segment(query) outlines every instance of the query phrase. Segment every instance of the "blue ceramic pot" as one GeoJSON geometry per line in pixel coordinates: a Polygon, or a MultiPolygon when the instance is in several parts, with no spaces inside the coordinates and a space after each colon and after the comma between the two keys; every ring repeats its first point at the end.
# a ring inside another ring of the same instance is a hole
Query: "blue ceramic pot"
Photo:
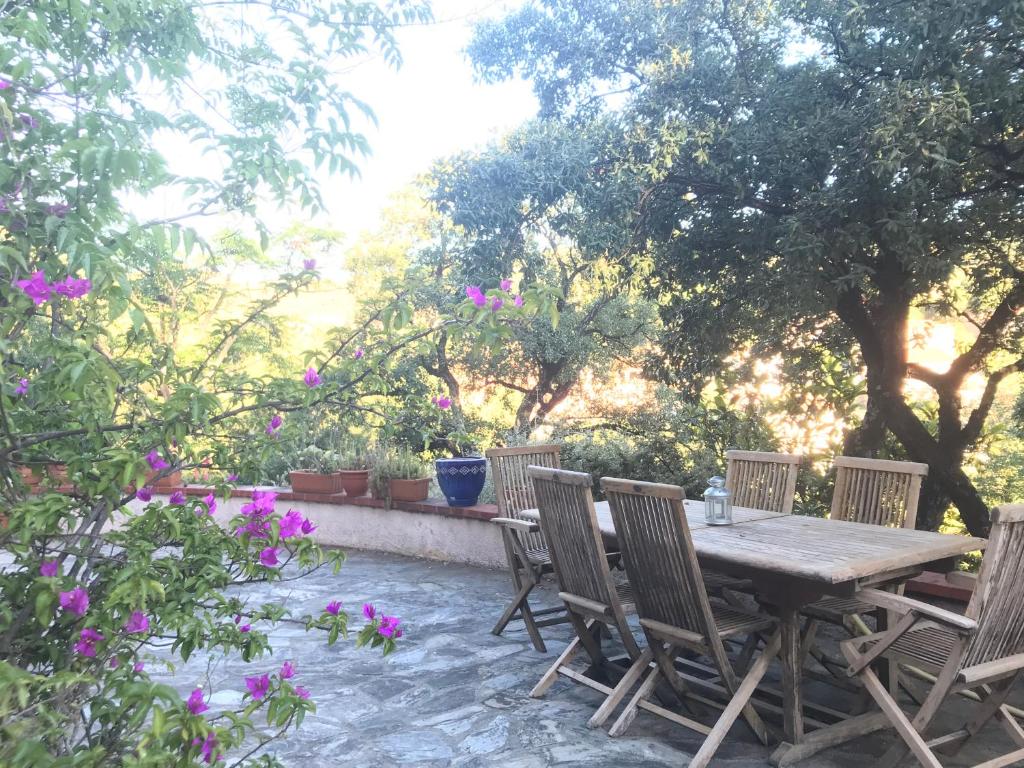
{"type": "Polygon", "coordinates": [[[439,459],[434,462],[439,485],[447,500],[449,506],[457,507],[472,506],[476,504],[486,479],[486,459],[481,457],[471,457],[467,458],[459,458],[439,459]]]}

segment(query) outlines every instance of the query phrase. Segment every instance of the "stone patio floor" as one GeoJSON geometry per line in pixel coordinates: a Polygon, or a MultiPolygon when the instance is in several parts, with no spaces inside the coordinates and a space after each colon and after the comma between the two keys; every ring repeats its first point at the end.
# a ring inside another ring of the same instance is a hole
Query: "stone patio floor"
{"type": "MultiPolygon", "coordinates": [[[[569,640],[568,624],[544,629],[549,653],[535,652],[518,622],[502,638],[491,635],[490,628],[511,594],[510,580],[504,572],[378,553],[350,551],[347,563],[337,576],[324,570],[305,579],[271,586],[271,599],[283,598],[296,615],[319,613],[328,601],[339,598],[354,615],[365,600],[402,618],[406,632],[399,649],[388,657],[342,640],[328,648],[321,632],[305,633],[301,627],[282,625],[270,632],[274,654],[247,664],[235,659],[212,667],[200,657],[163,678],[186,694],[197,684],[212,692],[211,711],[240,702],[244,689],[243,676],[276,670],[286,658],[297,663],[297,682],[309,688],[318,710],[272,750],[285,765],[306,768],[325,766],[499,766],[503,768],[659,766],[685,766],[701,742],[699,735],[642,712],[626,736],[613,740],[602,730],[585,727],[600,698],[598,693],[565,680],[557,682],[543,700],[529,699],[529,690],[569,640]]],[[[860,768],[882,754],[895,737],[892,731],[869,736],[809,759],[802,764],[819,768],[860,768]]],[[[740,721],[720,749],[713,764],[735,768],[764,768],[771,750],[760,745],[740,721]]],[[[969,766],[1012,748],[1002,728],[995,724],[946,765],[969,766]]],[[[971,708],[959,701],[940,724],[957,728],[971,708]]],[[[558,599],[549,583],[535,602],[554,606],[558,599]]],[[[254,600],[267,599],[263,585],[254,600]]],[[[357,630],[362,619],[353,615],[353,624],[357,630]]]]}

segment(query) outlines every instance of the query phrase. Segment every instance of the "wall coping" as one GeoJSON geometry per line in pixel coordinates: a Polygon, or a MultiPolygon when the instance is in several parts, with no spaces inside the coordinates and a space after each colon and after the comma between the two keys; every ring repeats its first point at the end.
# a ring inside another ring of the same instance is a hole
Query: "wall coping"
{"type": "MultiPolygon", "coordinates": [[[[384,500],[367,496],[349,497],[343,493],[325,494],[302,492],[295,492],[288,486],[235,486],[230,493],[231,498],[250,498],[254,490],[277,492],[277,498],[282,501],[301,501],[341,506],[346,505],[382,509],[386,506],[384,500]]],[[[429,498],[420,502],[393,501],[390,508],[410,512],[432,514],[447,517],[489,521],[501,515],[496,504],[479,504],[469,507],[450,507],[444,498],[429,498]]],[[[181,485],[180,486],[152,487],[154,495],[167,495],[179,491],[191,496],[205,496],[217,490],[211,486],[181,485]]]]}

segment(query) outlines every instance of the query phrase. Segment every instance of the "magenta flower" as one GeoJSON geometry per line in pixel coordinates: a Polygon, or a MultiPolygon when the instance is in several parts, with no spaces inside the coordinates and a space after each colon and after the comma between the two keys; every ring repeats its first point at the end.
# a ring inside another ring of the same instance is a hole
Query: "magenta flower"
{"type": "Polygon", "coordinates": [[[192,746],[196,746],[201,744],[200,751],[204,762],[208,764],[221,760],[222,755],[214,752],[218,744],[215,734],[211,732],[201,741],[199,737],[195,737],[192,742],[192,746]]]}
{"type": "Polygon", "coordinates": [[[142,633],[148,631],[149,627],[149,621],[145,614],[137,610],[132,612],[129,618],[124,625],[124,631],[129,634],[142,633]]]}
{"type": "Polygon", "coordinates": [[[202,689],[197,687],[191,694],[188,699],[186,705],[191,714],[195,715],[199,715],[209,709],[208,705],[205,703],[202,689]]]}
{"type": "Polygon", "coordinates": [[[145,666],[144,662],[136,662],[133,666],[133,672],[140,673],[144,670],[145,666]]]}
{"type": "Polygon", "coordinates": [[[96,655],[96,649],[93,644],[80,639],[74,643],[73,647],[77,654],[93,659],[96,655]]]}
{"type": "Polygon", "coordinates": [[[95,644],[104,640],[104,636],[96,630],[89,628],[83,628],[80,633],[80,638],[74,645],[74,650],[81,655],[86,657],[93,658],[96,656],[96,651],[95,644]]]}
{"type": "Polygon", "coordinates": [[[146,460],[152,470],[158,470],[168,468],[169,464],[161,457],[158,451],[155,449],[146,454],[146,460]]]}
{"type": "Polygon", "coordinates": [[[492,303],[491,305],[492,311],[498,311],[504,304],[503,300],[500,297],[496,296],[492,298],[492,303]]]}
{"type": "Polygon", "coordinates": [[[279,675],[280,679],[289,679],[293,677],[295,673],[295,668],[291,661],[285,661],[282,665],[279,675]]]}
{"type": "Polygon", "coordinates": [[[358,347],[360,348],[357,348],[354,354],[354,358],[357,359],[361,359],[364,355],[364,351],[362,347],[358,347]]]}
{"type": "Polygon", "coordinates": [[[39,568],[40,575],[44,577],[53,577],[57,575],[60,569],[60,564],[55,560],[48,561],[43,561],[39,568]]]}
{"type": "Polygon", "coordinates": [[[481,286],[474,286],[468,285],[464,287],[467,298],[474,299],[474,301],[477,296],[482,295],[481,286]]]}
{"type": "Polygon", "coordinates": [[[399,639],[402,635],[402,631],[399,627],[400,620],[396,617],[388,616],[382,616],[380,625],[377,632],[383,637],[393,639],[399,639]]]}
{"type": "Polygon", "coordinates": [[[258,677],[246,677],[245,682],[248,689],[255,700],[260,700],[265,696],[268,691],[270,683],[269,675],[265,674],[258,677]]]}
{"type": "Polygon", "coordinates": [[[29,129],[38,129],[40,124],[36,118],[26,113],[20,113],[18,116],[24,126],[29,129]]]}
{"type": "Polygon", "coordinates": [[[522,307],[524,303],[522,295],[516,295],[513,303],[515,307],[520,308],[522,307]]]}
{"type": "Polygon", "coordinates": [[[511,279],[503,279],[500,283],[500,287],[502,291],[508,292],[510,290],[512,283],[511,279]]]}
{"type": "Polygon", "coordinates": [[[237,482],[239,478],[237,474],[233,473],[230,473],[227,478],[227,482],[232,483],[233,483],[237,482]]]}
{"type": "Polygon", "coordinates": [[[320,385],[321,379],[317,371],[313,367],[309,367],[305,373],[304,378],[304,382],[308,388],[312,389],[320,385]]]}
{"type": "Polygon", "coordinates": [[[268,567],[276,566],[279,562],[278,557],[278,551],[276,547],[267,547],[260,552],[259,561],[263,566],[268,567]]]}
{"type": "Polygon", "coordinates": [[[27,394],[29,386],[29,380],[26,378],[21,378],[17,386],[15,387],[14,392],[17,395],[22,395],[27,394]]]}
{"type": "Polygon", "coordinates": [[[78,279],[68,276],[64,280],[53,284],[53,288],[57,293],[73,299],[82,297],[90,292],[92,285],[90,279],[78,279]]]}
{"type": "Polygon", "coordinates": [[[275,414],[269,422],[265,430],[268,435],[275,435],[277,431],[281,426],[283,422],[283,419],[280,414],[275,414]]]}
{"type": "Polygon", "coordinates": [[[120,665],[120,660],[115,656],[110,658],[109,665],[110,669],[117,669],[120,665]]]}
{"type": "Polygon", "coordinates": [[[315,531],[317,527],[312,521],[308,519],[304,519],[301,526],[301,531],[303,535],[308,535],[315,531]]]}
{"type": "Polygon", "coordinates": [[[251,624],[247,623],[238,627],[240,633],[249,633],[251,630],[251,624]]]}
{"type": "Polygon", "coordinates": [[[311,271],[315,269],[317,264],[316,259],[310,258],[312,259],[303,259],[303,268],[308,271],[311,271]]]}
{"type": "Polygon", "coordinates": [[[63,203],[55,203],[46,206],[44,210],[47,215],[51,215],[63,219],[70,211],[70,205],[63,203]]]}
{"type": "Polygon", "coordinates": [[[482,307],[486,305],[487,301],[487,297],[481,293],[479,293],[472,297],[473,304],[478,307],[482,307]]]}
{"type": "Polygon", "coordinates": [[[300,513],[296,510],[289,510],[287,514],[279,521],[279,534],[281,538],[286,539],[295,536],[301,532],[302,526],[305,521],[300,513]]]}
{"type": "Polygon", "coordinates": [[[5,90],[9,88],[13,85],[12,81],[6,79],[0,78],[0,90],[5,90]]]}
{"type": "Polygon", "coordinates": [[[50,298],[52,287],[47,281],[45,274],[42,270],[37,270],[27,279],[15,281],[15,286],[19,288],[38,306],[44,303],[50,298]]]}
{"type": "Polygon", "coordinates": [[[77,587],[72,590],[59,593],[59,602],[62,609],[77,616],[82,616],[87,612],[89,605],[89,597],[85,588],[77,587]]]}
{"type": "Polygon", "coordinates": [[[370,621],[374,620],[376,613],[375,607],[369,603],[364,603],[362,610],[363,614],[366,619],[370,621]]]}
{"type": "Polygon", "coordinates": [[[295,686],[294,691],[297,696],[303,699],[309,699],[310,693],[308,690],[301,686],[295,686]]]}
{"type": "Polygon", "coordinates": [[[169,498],[169,504],[174,505],[182,505],[186,503],[186,497],[184,492],[179,490],[172,493],[169,498]]]}
{"type": "Polygon", "coordinates": [[[211,493],[204,497],[203,501],[207,507],[207,514],[212,516],[216,512],[217,508],[217,502],[214,494],[211,493]]]}
{"type": "Polygon", "coordinates": [[[452,400],[446,396],[440,396],[432,399],[433,404],[437,406],[440,410],[446,410],[450,408],[452,404],[452,400]]]}
{"type": "Polygon", "coordinates": [[[326,612],[332,615],[338,615],[342,605],[340,601],[331,601],[325,608],[326,612]]]}
{"type": "Polygon", "coordinates": [[[136,491],[136,496],[140,501],[145,502],[149,502],[152,498],[152,489],[146,487],[142,487],[136,491]]]}

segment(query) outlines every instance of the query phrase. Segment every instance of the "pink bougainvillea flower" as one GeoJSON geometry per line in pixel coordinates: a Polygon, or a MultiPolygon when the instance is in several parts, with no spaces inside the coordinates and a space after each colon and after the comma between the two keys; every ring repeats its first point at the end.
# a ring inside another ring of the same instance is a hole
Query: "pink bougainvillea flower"
{"type": "Polygon", "coordinates": [[[279,521],[279,533],[281,538],[286,539],[295,536],[301,532],[302,526],[305,521],[300,513],[296,510],[290,509],[286,515],[279,521]]]}
{"type": "Polygon", "coordinates": [[[362,347],[358,347],[360,348],[357,348],[354,354],[354,358],[357,359],[361,359],[364,355],[364,351],[362,347]]]}
{"type": "Polygon", "coordinates": [[[93,658],[96,656],[96,643],[101,642],[105,639],[101,633],[91,628],[83,628],[80,633],[80,638],[74,645],[74,650],[81,655],[86,657],[93,658]]]}
{"type": "Polygon", "coordinates": [[[441,410],[446,410],[450,408],[452,404],[452,400],[446,396],[438,396],[431,401],[441,410]]]}
{"type": "Polygon", "coordinates": [[[12,81],[6,79],[0,78],[0,90],[5,90],[9,88],[13,85],[12,81]]]}
{"type": "Polygon", "coordinates": [[[484,294],[480,293],[472,297],[472,300],[475,306],[482,307],[486,305],[487,301],[487,298],[484,294]]]}
{"type": "Polygon", "coordinates": [[[268,691],[270,683],[269,675],[265,674],[257,677],[245,677],[245,683],[249,691],[254,699],[260,700],[265,696],[268,691]]]}
{"type": "Polygon", "coordinates": [[[152,498],[152,489],[145,487],[141,487],[136,492],[136,496],[140,501],[145,502],[149,502],[152,498]]]}
{"type": "Polygon", "coordinates": [[[238,482],[239,476],[234,473],[230,473],[227,478],[227,482],[232,483],[238,482]]]}
{"type": "Polygon", "coordinates": [[[205,496],[203,500],[207,508],[207,514],[212,516],[216,512],[217,508],[217,502],[214,494],[211,493],[205,496]]]}
{"type": "Polygon", "coordinates": [[[465,285],[465,293],[467,298],[474,299],[478,296],[483,294],[480,286],[465,285]]]}
{"type": "MultiPolygon", "coordinates": [[[[200,750],[204,763],[210,764],[221,760],[221,754],[214,751],[219,744],[214,733],[211,732],[202,740],[200,750]]],[[[193,741],[191,745],[195,746],[200,744],[200,740],[197,736],[193,741]]]]}
{"type": "Polygon", "coordinates": [[[174,505],[182,505],[186,503],[186,497],[184,492],[179,490],[172,493],[169,498],[169,504],[174,505]]]}
{"type": "Polygon", "coordinates": [[[34,117],[26,113],[20,113],[18,116],[20,121],[26,128],[34,130],[39,128],[39,121],[34,117]]]}
{"type": "Polygon", "coordinates": [[[342,606],[341,601],[331,601],[325,608],[326,613],[337,616],[342,606]]]}
{"type": "Polygon", "coordinates": [[[17,395],[22,395],[27,394],[29,386],[29,380],[26,378],[20,378],[18,385],[15,387],[14,392],[17,395]]]}
{"type": "Polygon", "coordinates": [[[280,679],[289,679],[293,677],[295,673],[295,668],[291,661],[285,661],[282,665],[279,675],[280,679]]]}
{"type": "Polygon", "coordinates": [[[155,449],[146,454],[146,460],[152,470],[160,470],[168,467],[169,465],[160,455],[158,451],[155,449]]]}
{"type": "Polygon", "coordinates": [[[89,605],[89,597],[85,588],[81,587],[77,587],[69,591],[60,592],[59,597],[59,602],[62,609],[77,616],[82,616],[87,612],[89,605]]]}
{"type": "Polygon", "coordinates": [[[54,577],[59,573],[60,565],[56,560],[50,560],[48,561],[43,561],[39,568],[40,575],[44,577],[54,577]]]}
{"type": "Polygon", "coordinates": [[[314,388],[320,385],[321,379],[317,371],[313,367],[309,367],[306,371],[304,377],[304,382],[308,388],[314,388]]]}
{"type": "Polygon", "coordinates": [[[374,620],[376,613],[375,607],[369,603],[364,603],[362,610],[363,614],[366,619],[370,621],[374,620]]]}
{"type": "Polygon", "coordinates": [[[491,307],[493,311],[497,311],[503,306],[504,302],[499,296],[494,296],[492,302],[491,307]]]}
{"type": "Polygon", "coordinates": [[[196,715],[206,712],[209,708],[205,702],[202,689],[197,687],[190,695],[186,705],[191,714],[196,715]]]}
{"type": "Polygon", "coordinates": [[[148,631],[149,627],[149,621],[146,615],[137,610],[132,612],[129,618],[124,625],[124,631],[129,634],[142,633],[148,631]]]}
{"type": "Polygon", "coordinates": [[[309,259],[303,259],[303,268],[308,271],[312,271],[316,268],[317,262],[315,258],[309,259]]]}
{"type": "Polygon", "coordinates": [[[275,435],[283,423],[283,417],[279,414],[275,414],[270,420],[265,430],[268,435],[275,435]]]}
{"type": "Polygon", "coordinates": [[[46,206],[44,210],[47,215],[51,215],[63,219],[70,211],[70,205],[63,203],[54,203],[46,206]]]}
{"type": "Polygon", "coordinates": [[[399,628],[400,620],[396,617],[388,616],[382,616],[380,625],[377,633],[386,638],[397,639],[402,636],[402,632],[399,628]]]}
{"type": "Polygon", "coordinates": [[[315,531],[317,527],[312,521],[307,518],[303,520],[301,527],[301,531],[303,535],[308,535],[315,531]]]}
{"type": "Polygon", "coordinates": [[[512,282],[510,279],[503,279],[500,283],[500,287],[502,291],[508,292],[511,288],[512,282]]]}
{"type": "Polygon", "coordinates": [[[259,561],[264,567],[272,567],[279,564],[277,547],[266,547],[260,552],[259,561]]]}
{"type": "Polygon", "coordinates": [[[136,662],[133,666],[133,672],[140,673],[144,670],[145,666],[144,662],[136,662]]]}
{"type": "Polygon", "coordinates": [[[79,298],[88,294],[92,287],[90,279],[78,279],[68,276],[63,281],[59,281],[52,286],[55,291],[60,294],[72,299],[79,298]]]}
{"type": "Polygon", "coordinates": [[[522,307],[524,303],[522,295],[516,295],[513,302],[514,306],[518,308],[522,307]]]}
{"type": "Polygon", "coordinates": [[[310,693],[308,690],[301,686],[295,686],[294,691],[297,696],[303,699],[309,699],[310,693]]]}
{"type": "Polygon", "coordinates": [[[27,279],[15,281],[15,286],[19,288],[38,306],[46,302],[50,298],[52,287],[47,281],[45,274],[42,270],[37,270],[27,279]]]}
{"type": "Polygon", "coordinates": [[[120,660],[115,656],[110,658],[109,665],[110,669],[117,669],[120,665],[120,660]]]}
{"type": "Polygon", "coordinates": [[[249,633],[251,630],[251,624],[247,623],[238,627],[240,633],[249,633]]]}
{"type": "Polygon", "coordinates": [[[73,647],[76,653],[85,657],[92,658],[96,657],[96,649],[94,644],[81,640],[80,640],[75,642],[73,647]]]}

